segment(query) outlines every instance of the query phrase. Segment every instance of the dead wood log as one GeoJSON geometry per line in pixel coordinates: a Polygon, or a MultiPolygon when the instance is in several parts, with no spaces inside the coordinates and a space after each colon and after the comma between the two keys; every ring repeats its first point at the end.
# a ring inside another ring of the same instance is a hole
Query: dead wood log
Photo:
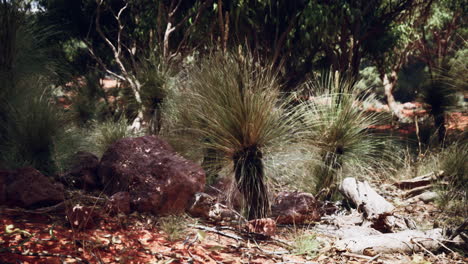
{"type": "Polygon", "coordinates": [[[391,233],[362,237],[358,237],[340,240],[334,243],[334,248],[339,251],[345,251],[358,254],[363,254],[365,250],[371,249],[377,253],[394,253],[398,252],[405,253],[409,253],[423,251],[432,251],[436,250],[441,246],[439,241],[444,239],[442,229],[434,229],[425,232],[414,230],[408,230],[397,233],[391,233]]]}
{"type": "Polygon", "coordinates": [[[421,194],[433,188],[433,186],[431,185],[425,185],[427,186],[422,186],[414,188],[410,190],[409,190],[402,195],[406,198],[410,198],[421,194]]]}
{"type": "Polygon", "coordinates": [[[423,175],[410,179],[402,180],[398,182],[395,182],[394,185],[402,189],[412,189],[414,188],[428,185],[432,183],[443,175],[443,171],[436,171],[438,172],[433,172],[423,175]]]}
{"type": "Polygon", "coordinates": [[[383,215],[390,215],[395,208],[392,204],[387,201],[370,187],[369,183],[366,181],[362,182],[358,181],[354,178],[345,178],[339,188],[340,192],[349,200],[357,206],[357,208],[363,212],[366,219],[371,220],[382,218],[383,215]]]}

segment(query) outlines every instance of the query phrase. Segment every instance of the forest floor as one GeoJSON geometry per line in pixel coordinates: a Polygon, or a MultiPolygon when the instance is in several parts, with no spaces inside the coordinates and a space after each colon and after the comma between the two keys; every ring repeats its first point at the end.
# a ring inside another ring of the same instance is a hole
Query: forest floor
{"type": "MultiPolygon", "coordinates": [[[[214,225],[186,216],[178,218],[179,223],[173,223],[173,229],[167,227],[164,232],[155,216],[136,213],[113,216],[109,215],[104,207],[94,205],[97,217],[92,219],[93,224],[91,228],[84,230],[74,230],[63,213],[36,213],[22,209],[14,209],[0,208],[0,263],[167,263],[258,263],[267,264],[274,263],[307,264],[346,263],[352,264],[393,263],[430,264],[468,263],[468,256],[445,249],[438,252],[426,252],[410,254],[380,254],[376,256],[368,256],[337,252],[332,245],[334,239],[313,230],[317,223],[299,226],[279,226],[274,236],[266,240],[249,238],[241,231],[243,227],[214,225]],[[208,227],[216,228],[222,235],[210,231],[208,227]],[[177,231],[177,225],[183,228],[177,231]]],[[[403,191],[395,187],[390,183],[378,183],[377,191],[397,207],[396,213],[413,219],[421,230],[431,229],[445,218],[444,212],[438,209],[433,202],[414,201],[402,199],[403,191]]]]}

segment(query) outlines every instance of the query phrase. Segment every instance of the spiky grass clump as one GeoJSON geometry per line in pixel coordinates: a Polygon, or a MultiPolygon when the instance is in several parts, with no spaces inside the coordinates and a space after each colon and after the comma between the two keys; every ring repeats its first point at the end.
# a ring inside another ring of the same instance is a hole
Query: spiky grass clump
{"type": "Polygon", "coordinates": [[[307,234],[301,234],[297,236],[296,236],[294,240],[293,248],[293,253],[297,255],[305,255],[309,257],[312,257],[316,256],[319,251],[320,246],[320,242],[317,240],[315,235],[307,234]]]}
{"type": "MultiPolygon", "coordinates": [[[[337,74],[326,74],[319,79],[307,83],[306,88],[312,94],[308,104],[307,122],[311,123],[310,143],[317,149],[321,160],[321,164],[315,165],[313,171],[315,182],[315,192],[326,190],[335,190],[341,174],[344,170],[357,170],[366,173],[370,172],[372,168],[378,167],[385,168],[385,160],[389,160],[390,154],[386,151],[386,139],[376,134],[371,132],[371,128],[383,123],[387,118],[380,113],[365,111],[361,106],[373,99],[367,94],[358,93],[355,88],[354,82],[337,74]]],[[[328,191],[324,193],[331,194],[328,191]]]]}
{"type": "Polygon", "coordinates": [[[267,179],[268,174],[264,162],[271,152],[284,151],[289,147],[299,133],[299,114],[291,109],[288,104],[280,100],[280,86],[278,82],[276,73],[270,68],[264,67],[250,55],[236,54],[213,54],[190,73],[190,84],[186,102],[183,106],[185,111],[181,113],[183,124],[189,127],[190,136],[197,139],[199,144],[205,153],[205,166],[213,168],[231,167],[239,190],[243,195],[246,205],[247,214],[249,219],[260,218],[266,216],[270,208],[268,196],[267,179]]]}
{"type": "Polygon", "coordinates": [[[72,110],[77,125],[81,127],[87,127],[94,121],[99,121],[103,119],[111,113],[111,109],[106,97],[106,93],[100,82],[99,75],[95,72],[89,72],[84,77],[84,79],[76,81],[71,88],[74,93],[72,100],[71,110],[72,110]]]}
{"type": "Polygon", "coordinates": [[[26,166],[32,166],[47,174],[51,174],[55,173],[57,168],[53,158],[56,139],[63,136],[65,132],[65,127],[66,121],[62,112],[53,104],[49,102],[46,98],[40,96],[35,98],[31,98],[28,102],[21,105],[12,105],[7,108],[6,122],[2,124],[3,140],[0,144],[0,158],[3,164],[6,168],[13,169],[26,166]]]}
{"type": "Polygon", "coordinates": [[[97,123],[91,128],[90,135],[90,141],[95,144],[91,147],[91,152],[95,153],[99,158],[109,147],[111,145],[118,140],[123,138],[137,136],[129,127],[128,121],[125,116],[122,116],[117,119],[109,119],[103,122],[97,123]]]}
{"type": "Polygon", "coordinates": [[[448,224],[456,226],[462,223],[468,216],[468,156],[465,154],[468,153],[468,142],[459,142],[451,145],[435,156],[435,164],[437,164],[438,169],[444,172],[444,176],[441,184],[439,184],[439,198],[438,203],[445,213],[450,216],[450,220],[448,224]]]}

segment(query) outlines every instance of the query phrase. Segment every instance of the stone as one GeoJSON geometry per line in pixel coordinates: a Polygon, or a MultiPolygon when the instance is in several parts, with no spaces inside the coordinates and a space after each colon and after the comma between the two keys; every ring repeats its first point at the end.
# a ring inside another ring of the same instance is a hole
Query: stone
{"type": "Polygon", "coordinates": [[[190,202],[195,193],[200,192],[204,189],[205,181],[205,173],[199,165],[185,159],[176,153],[167,142],[156,136],[145,136],[136,138],[123,138],[112,144],[102,157],[98,171],[98,175],[105,192],[110,195],[126,190],[130,195],[131,205],[133,209],[139,212],[150,212],[156,214],[174,214],[183,213],[190,206],[190,202]]]}
{"type": "Polygon", "coordinates": [[[302,192],[280,192],[277,196],[271,208],[272,210],[272,216],[278,224],[302,224],[307,222],[311,222],[320,220],[321,216],[321,210],[319,209],[319,205],[313,195],[308,193],[302,192]]]}
{"type": "Polygon", "coordinates": [[[50,206],[64,201],[64,189],[62,184],[53,182],[52,180],[45,176],[40,172],[33,168],[27,167],[29,168],[23,168],[10,172],[6,181],[6,203],[11,206],[17,206],[25,208],[32,208],[42,206],[50,206]]]}
{"type": "Polygon", "coordinates": [[[107,205],[108,208],[111,213],[119,214],[117,213],[129,214],[131,213],[130,194],[127,192],[117,192],[111,196],[107,205]]]}
{"type": "Polygon", "coordinates": [[[209,221],[213,221],[217,223],[224,222],[234,222],[239,220],[239,214],[235,211],[227,206],[218,202],[216,198],[208,194],[204,193],[195,193],[194,197],[188,210],[188,213],[195,217],[199,217],[209,221]]]}
{"type": "Polygon", "coordinates": [[[72,227],[72,228],[80,230],[90,229],[94,226],[97,215],[94,211],[93,208],[78,204],[68,208],[66,210],[66,215],[69,222],[72,227]]]}
{"type": "Polygon", "coordinates": [[[248,232],[256,233],[259,234],[263,235],[267,237],[270,237],[274,235],[276,231],[276,221],[270,218],[263,218],[261,219],[257,219],[251,220],[247,223],[246,228],[248,232]]]}
{"type": "Polygon", "coordinates": [[[193,198],[191,205],[188,210],[189,214],[195,217],[199,217],[203,218],[208,219],[213,206],[215,205],[216,201],[216,199],[208,194],[204,193],[196,193],[193,198]]]}
{"type": "Polygon", "coordinates": [[[238,211],[242,210],[242,205],[243,197],[236,185],[233,177],[220,177],[211,185],[206,186],[205,191],[208,194],[216,198],[218,202],[223,204],[238,211]]]}
{"type": "Polygon", "coordinates": [[[71,168],[68,172],[61,176],[61,180],[67,185],[86,190],[91,190],[95,189],[99,187],[100,183],[97,177],[97,172],[99,165],[99,160],[97,156],[88,152],[80,151],[75,154],[71,168]]]}

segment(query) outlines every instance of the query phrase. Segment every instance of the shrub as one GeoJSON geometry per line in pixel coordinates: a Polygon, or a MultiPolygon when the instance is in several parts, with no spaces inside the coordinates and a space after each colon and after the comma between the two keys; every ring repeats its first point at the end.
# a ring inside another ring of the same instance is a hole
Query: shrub
{"type": "Polygon", "coordinates": [[[41,171],[47,174],[52,174],[56,172],[57,168],[53,158],[55,141],[59,137],[63,136],[65,132],[66,120],[62,112],[53,104],[43,96],[37,96],[28,100],[24,99],[23,104],[16,103],[7,107],[6,122],[2,123],[3,140],[0,144],[0,152],[3,165],[9,169],[13,169],[26,166],[32,166],[41,171]]]}
{"type": "Polygon", "coordinates": [[[387,116],[377,112],[365,111],[361,106],[374,99],[370,95],[356,92],[354,82],[337,74],[326,74],[320,78],[307,83],[306,88],[312,95],[311,99],[307,102],[308,108],[306,119],[311,129],[309,136],[309,141],[313,147],[317,149],[321,162],[313,166],[313,178],[315,185],[315,193],[324,190],[331,190],[326,192],[328,197],[340,182],[339,178],[343,170],[357,170],[369,174],[372,168],[390,165],[384,161],[394,160],[386,145],[388,145],[387,138],[372,132],[371,128],[387,121],[387,116]]]}
{"type": "Polygon", "coordinates": [[[90,150],[92,152],[99,156],[101,156],[108,148],[111,145],[118,140],[127,137],[137,136],[129,127],[128,121],[125,116],[121,115],[117,120],[109,119],[103,122],[95,123],[90,132],[90,141],[94,143],[90,150]]]}
{"type": "Polygon", "coordinates": [[[190,78],[185,100],[181,108],[180,117],[181,127],[189,127],[185,131],[187,136],[204,151],[204,166],[207,171],[213,173],[223,167],[229,167],[233,173],[237,187],[243,195],[246,204],[245,208],[249,219],[265,217],[269,209],[267,176],[272,175],[265,163],[273,152],[286,152],[295,143],[300,131],[299,121],[300,117],[300,111],[295,110],[285,101],[280,100],[281,95],[276,73],[270,67],[264,67],[249,54],[212,54],[189,74],[190,78]]]}
{"type": "Polygon", "coordinates": [[[448,215],[452,217],[449,224],[458,225],[462,223],[468,216],[468,156],[466,155],[468,152],[468,146],[467,142],[458,142],[449,146],[434,157],[438,170],[442,170],[444,174],[442,181],[438,186],[439,194],[438,204],[448,215]]]}

